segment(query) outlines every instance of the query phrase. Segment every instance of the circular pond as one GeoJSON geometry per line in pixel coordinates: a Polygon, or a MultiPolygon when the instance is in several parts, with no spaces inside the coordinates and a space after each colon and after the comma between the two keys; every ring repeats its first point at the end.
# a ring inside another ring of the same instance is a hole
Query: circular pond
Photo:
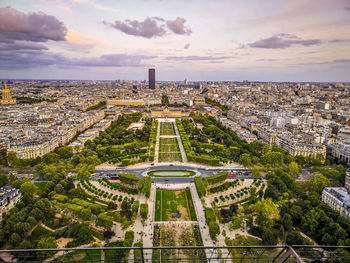
{"type": "Polygon", "coordinates": [[[148,175],[155,177],[185,177],[194,176],[195,174],[195,172],[194,171],[184,170],[154,170],[156,171],[152,171],[148,172],[148,175]]]}

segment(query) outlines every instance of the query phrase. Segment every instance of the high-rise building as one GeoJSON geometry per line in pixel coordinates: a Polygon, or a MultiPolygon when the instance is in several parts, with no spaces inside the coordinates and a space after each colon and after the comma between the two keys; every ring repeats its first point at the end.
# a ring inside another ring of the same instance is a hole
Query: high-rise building
{"type": "Polygon", "coordinates": [[[4,88],[2,92],[2,99],[0,100],[0,104],[5,105],[12,104],[16,104],[16,99],[13,99],[10,91],[7,87],[7,85],[5,82],[4,87],[4,88]]]}
{"type": "Polygon", "coordinates": [[[151,89],[155,89],[155,69],[151,68],[149,70],[149,88],[151,89]]]}

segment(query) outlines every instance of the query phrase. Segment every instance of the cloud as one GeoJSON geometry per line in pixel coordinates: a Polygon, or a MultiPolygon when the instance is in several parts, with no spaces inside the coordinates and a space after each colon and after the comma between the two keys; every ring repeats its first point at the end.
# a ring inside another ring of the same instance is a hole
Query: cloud
{"type": "Polygon", "coordinates": [[[350,59],[336,59],[338,60],[333,60],[334,63],[350,63],[350,59]]]}
{"type": "Polygon", "coordinates": [[[264,39],[248,44],[249,47],[254,48],[278,49],[285,49],[295,45],[310,46],[315,45],[319,45],[323,42],[319,39],[313,39],[303,40],[296,36],[291,34],[286,34],[282,33],[284,34],[277,34],[265,39],[264,39]]]}
{"type": "Polygon", "coordinates": [[[101,10],[104,11],[120,11],[117,9],[109,7],[96,3],[96,1],[92,0],[70,0],[71,2],[80,4],[84,4],[89,6],[95,9],[101,10]]]}
{"type": "Polygon", "coordinates": [[[223,60],[233,58],[235,57],[229,56],[221,56],[217,57],[213,56],[168,56],[170,57],[166,57],[165,60],[180,61],[197,61],[210,60],[214,61],[219,60],[223,60]]]}
{"type": "Polygon", "coordinates": [[[78,32],[72,30],[68,30],[66,38],[68,42],[74,45],[83,46],[93,46],[103,44],[104,42],[100,40],[94,38],[88,37],[78,32]]]}
{"type": "Polygon", "coordinates": [[[192,32],[189,28],[185,27],[185,25],[186,19],[178,17],[174,20],[168,20],[166,23],[166,24],[170,31],[171,31],[176,34],[183,35],[190,35],[192,32]]]}
{"type": "Polygon", "coordinates": [[[187,43],[184,47],[184,49],[188,49],[190,47],[190,43],[187,43]]]}
{"type": "Polygon", "coordinates": [[[103,22],[104,24],[114,28],[126,34],[131,35],[147,38],[159,37],[165,35],[166,31],[162,20],[156,17],[147,17],[144,21],[140,22],[136,20],[131,20],[119,21],[117,20],[113,23],[103,22]]]}
{"type": "Polygon", "coordinates": [[[344,7],[345,10],[350,12],[350,7],[344,7]]]}
{"type": "Polygon", "coordinates": [[[38,47],[40,46],[27,47],[23,46],[22,49],[17,49],[16,52],[10,52],[12,49],[3,49],[1,44],[0,46],[0,65],[0,69],[23,69],[28,68],[49,66],[78,67],[133,67],[148,66],[142,62],[145,60],[156,58],[156,56],[133,55],[123,54],[107,54],[99,57],[81,58],[69,58],[59,54],[52,53],[46,50],[46,46],[38,47]]]}
{"type": "Polygon", "coordinates": [[[256,59],[256,61],[261,62],[270,62],[277,61],[277,59],[256,59]]]}
{"type": "Polygon", "coordinates": [[[333,43],[346,43],[350,42],[350,39],[333,39],[335,40],[331,40],[328,42],[333,43]]]}
{"type": "Polygon", "coordinates": [[[63,41],[66,39],[67,29],[64,24],[55,17],[47,15],[41,12],[35,13],[26,14],[22,12],[16,10],[10,7],[6,7],[4,8],[0,8],[0,42],[8,42],[10,43],[17,40],[23,40],[35,42],[45,42],[49,40],[58,41],[63,41]]]}
{"type": "Polygon", "coordinates": [[[141,37],[148,38],[161,37],[169,33],[172,33],[182,35],[188,35],[192,33],[192,31],[184,25],[186,21],[184,18],[179,17],[174,20],[166,20],[162,18],[158,17],[146,17],[143,21],[131,20],[128,19],[123,21],[117,20],[112,23],[105,21],[101,22],[108,26],[118,30],[126,34],[141,37]]]}

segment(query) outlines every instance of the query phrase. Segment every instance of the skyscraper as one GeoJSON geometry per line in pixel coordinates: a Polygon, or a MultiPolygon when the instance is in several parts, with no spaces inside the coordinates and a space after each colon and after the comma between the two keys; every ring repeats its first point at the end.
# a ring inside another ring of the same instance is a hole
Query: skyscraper
{"type": "Polygon", "coordinates": [[[151,68],[149,70],[149,88],[151,89],[155,89],[155,69],[151,68]]]}

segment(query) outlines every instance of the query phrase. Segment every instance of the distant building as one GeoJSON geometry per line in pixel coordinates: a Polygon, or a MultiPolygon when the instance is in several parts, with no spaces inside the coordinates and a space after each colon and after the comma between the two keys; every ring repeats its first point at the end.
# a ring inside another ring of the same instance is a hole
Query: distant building
{"type": "Polygon", "coordinates": [[[0,100],[0,104],[3,105],[16,104],[16,99],[13,99],[10,91],[8,88],[6,82],[4,85],[4,88],[2,92],[2,99],[0,100]]]}
{"type": "Polygon", "coordinates": [[[124,106],[145,106],[146,104],[147,103],[143,100],[124,100],[114,99],[112,100],[107,100],[107,105],[124,106]]]}
{"type": "Polygon", "coordinates": [[[241,140],[245,140],[248,143],[250,143],[257,140],[257,136],[253,134],[246,130],[240,129],[236,130],[235,132],[237,135],[241,140]]]}
{"type": "Polygon", "coordinates": [[[2,222],[3,218],[3,216],[9,212],[21,199],[21,194],[19,191],[19,189],[13,188],[9,186],[5,186],[0,188],[0,210],[1,208],[0,217],[0,222],[2,222]]]}
{"type": "Polygon", "coordinates": [[[350,168],[348,168],[346,173],[345,182],[345,187],[349,193],[350,191],[350,168]]]}
{"type": "Polygon", "coordinates": [[[149,68],[149,88],[151,89],[155,89],[155,69],[151,68],[150,70],[149,68]]]}
{"type": "Polygon", "coordinates": [[[348,165],[350,165],[350,140],[345,140],[347,141],[341,141],[331,144],[327,145],[330,150],[330,154],[340,160],[344,162],[348,165]]]}
{"type": "Polygon", "coordinates": [[[343,216],[349,218],[350,218],[350,196],[345,188],[341,187],[325,187],[322,193],[322,201],[329,205],[331,208],[337,211],[343,216]]]}

